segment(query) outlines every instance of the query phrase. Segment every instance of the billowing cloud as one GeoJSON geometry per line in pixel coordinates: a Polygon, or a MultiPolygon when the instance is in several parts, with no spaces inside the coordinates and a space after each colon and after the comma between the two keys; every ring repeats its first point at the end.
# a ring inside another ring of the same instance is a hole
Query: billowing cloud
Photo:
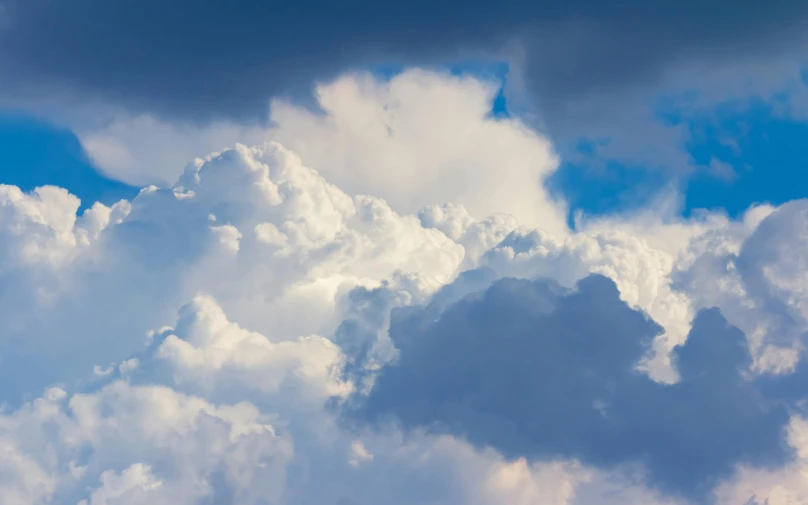
{"type": "Polygon", "coordinates": [[[532,226],[539,226],[557,235],[565,232],[566,211],[562,202],[552,200],[543,186],[544,179],[555,170],[559,162],[549,142],[517,119],[495,118],[489,114],[499,82],[412,69],[386,80],[364,73],[346,75],[331,83],[318,85],[315,94],[321,112],[317,113],[282,99],[272,101],[270,112],[271,128],[241,127],[231,124],[218,124],[205,128],[197,126],[178,127],[146,116],[118,120],[100,129],[90,129],[81,134],[83,146],[100,167],[116,177],[135,184],[157,180],[174,181],[185,160],[227,147],[236,141],[260,143],[271,138],[298,153],[303,161],[350,195],[367,194],[383,198],[395,211],[412,214],[424,206],[451,202],[461,204],[478,217],[505,212],[532,226]]]}
{"type": "Polygon", "coordinates": [[[4,447],[0,493],[5,503],[62,503],[113,504],[160,503],[198,504],[203,503],[410,503],[415,502],[548,504],[571,503],[578,491],[600,494],[618,500],[625,497],[653,500],[656,494],[626,480],[624,486],[616,486],[614,479],[572,461],[530,463],[524,459],[507,460],[494,451],[478,450],[455,437],[418,434],[404,436],[395,429],[347,431],[321,404],[328,395],[343,397],[352,391],[339,375],[342,359],[336,347],[324,339],[309,338],[277,343],[228,321],[213,298],[201,298],[183,307],[173,328],[163,328],[135,366],[130,359],[114,367],[91,391],[71,393],[50,387],[43,396],[0,418],[0,443],[4,447]]]}
{"type": "Polygon", "coordinates": [[[517,119],[492,118],[489,114],[498,83],[410,69],[386,82],[367,75],[347,76],[317,90],[318,103],[325,114],[319,115],[281,101],[273,103],[271,118],[278,126],[271,131],[271,136],[301,155],[306,162],[319,167],[324,176],[350,193],[379,195],[400,212],[414,213],[424,206],[452,202],[462,204],[473,215],[482,217],[495,213],[510,214],[529,226],[541,227],[554,234],[563,234],[565,230],[565,210],[561,202],[553,202],[543,187],[543,180],[557,168],[558,161],[550,143],[517,119]]]}
{"type": "Polygon", "coordinates": [[[686,220],[652,209],[568,228],[536,180],[554,168],[551,144],[516,120],[492,120],[484,114],[492,89],[479,82],[416,71],[384,83],[351,76],[322,88],[323,117],[283,103],[277,109],[276,141],[226,149],[190,161],[169,186],[147,186],[131,201],[91,205],[78,216],[79,200],[64,189],[46,186],[28,194],[13,186],[0,186],[0,403],[0,502],[14,504],[335,504],[407,503],[571,505],[787,503],[805,496],[803,357],[805,312],[800,236],[806,221],[803,202],[751,208],[740,220],[710,214],[686,220]],[[453,116],[468,127],[456,146],[443,131],[459,127],[453,116]],[[467,184],[434,189],[444,179],[467,179],[467,184]],[[497,188],[492,173],[514,177],[497,188]],[[434,110],[452,112],[433,126],[434,110]]]}
{"type": "Polygon", "coordinates": [[[682,379],[673,385],[657,384],[635,369],[660,328],[620,300],[614,283],[596,275],[581,280],[573,293],[545,281],[500,280],[481,294],[460,301],[437,314],[428,309],[394,315],[389,334],[400,355],[396,363],[382,370],[359,414],[378,420],[392,415],[406,427],[428,427],[462,436],[483,447],[493,447],[512,457],[529,455],[535,459],[570,458],[607,468],[640,463],[647,470],[650,482],[666,491],[691,497],[706,494],[720,478],[729,475],[736,463],[775,464],[787,460],[779,442],[789,417],[781,407],[760,402],[753,383],[741,375],[752,363],[741,331],[727,326],[717,310],[698,315],[686,343],[674,351],[674,361],[682,379]]]}
{"type": "MultiPolygon", "coordinates": [[[[299,158],[276,144],[254,149],[242,147],[193,163],[173,189],[145,188],[135,200],[107,208],[99,204],[74,219],[79,200],[56,188],[30,196],[9,190],[16,196],[10,200],[8,252],[26,267],[26,276],[45,279],[52,284],[37,285],[4,283],[2,289],[10,301],[2,310],[10,323],[2,344],[9,364],[3,374],[35,373],[30,367],[19,367],[21,354],[37,353],[42,369],[36,371],[41,381],[57,381],[56,364],[68,341],[45,345],[49,336],[69,328],[80,333],[89,351],[69,364],[77,370],[99,363],[100,358],[122,359],[137,348],[146,332],[169,323],[173,309],[202,291],[214,295],[226,308],[252,327],[285,339],[313,333],[322,333],[338,323],[334,297],[355,286],[377,283],[397,272],[413,278],[413,285],[427,292],[450,280],[464,256],[463,248],[436,230],[422,228],[417,217],[396,215],[383,200],[367,196],[350,197],[301,164],[299,158]],[[20,310],[29,295],[36,310],[20,310]]],[[[22,271],[11,271],[7,275],[23,275],[22,271]]]]}

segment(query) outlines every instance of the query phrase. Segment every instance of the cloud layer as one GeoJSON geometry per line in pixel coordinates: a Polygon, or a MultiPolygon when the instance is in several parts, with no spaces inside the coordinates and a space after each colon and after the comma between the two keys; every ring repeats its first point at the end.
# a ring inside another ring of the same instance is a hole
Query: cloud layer
{"type": "Polygon", "coordinates": [[[808,305],[802,254],[807,201],[751,208],[739,221],[709,214],[688,220],[672,218],[656,209],[567,227],[536,179],[554,169],[550,143],[517,121],[484,118],[486,84],[416,71],[386,85],[351,77],[323,89],[323,105],[349,103],[363,114],[350,115],[333,107],[323,118],[286,106],[278,114],[282,141],[235,147],[191,161],[170,186],[146,186],[135,198],[108,207],[97,202],[77,216],[80,201],[63,189],[45,186],[27,194],[12,186],[0,186],[0,403],[0,502],[11,504],[355,504],[390,503],[569,505],[801,503],[808,494],[806,428],[801,384],[808,305]],[[438,104],[470,124],[468,134],[436,138],[447,124],[426,128],[438,104]],[[513,179],[498,186],[490,170],[498,162],[513,179]],[[469,182],[435,191],[442,177],[469,182]],[[402,109],[378,116],[399,98],[402,109]],[[390,172],[389,180],[372,171],[376,165],[390,172]]]}
{"type": "Polygon", "coordinates": [[[609,7],[589,0],[563,3],[507,1],[493,9],[485,2],[456,4],[355,2],[337,6],[316,0],[285,6],[253,0],[237,6],[212,3],[201,8],[186,0],[168,6],[153,0],[129,4],[79,0],[68,4],[54,0],[3,0],[1,61],[4,89],[20,93],[56,90],[124,105],[130,111],[194,119],[250,116],[262,119],[268,97],[286,94],[307,95],[311,84],[374,63],[394,61],[413,66],[484,55],[502,55],[518,63],[534,96],[556,110],[597,90],[626,88],[664,79],[671,70],[696,61],[723,64],[794,52],[805,42],[801,28],[808,11],[800,2],[771,1],[764,10],[752,1],[711,4],[692,2],[665,5],[629,0],[610,3],[609,7]]]}

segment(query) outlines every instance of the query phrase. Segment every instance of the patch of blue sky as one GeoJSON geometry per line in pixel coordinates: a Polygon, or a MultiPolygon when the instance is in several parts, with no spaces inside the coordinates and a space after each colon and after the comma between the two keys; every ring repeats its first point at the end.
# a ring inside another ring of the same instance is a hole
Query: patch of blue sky
{"type": "Polygon", "coordinates": [[[43,185],[53,185],[65,188],[81,199],[80,211],[91,206],[96,200],[108,205],[122,199],[132,199],[137,193],[138,189],[104,176],[93,165],[84,151],[79,140],[73,132],[58,128],[33,118],[15,113],[0,111],[0,184],[16,185],[26,192],[43,185]]]}
{"type": "Polygon", "coordinates": [[[641,166],[632,166],[613,160],[603,160],[595,155],[596,142],[582,139],[576,146],[576,161],[562,161],[558,169],[545,181],[545,185],[552,195],[567,202],[569,207],[568,224],[574,228],[574,217],[580,213],[589,216],[605,215],[637,209],[650,204],[655,197],[674,183],[668,173],[658,170],[651,170],[641,166]]]}
{"type": "Polygon", "coordinates": [[[681,215],[688,216],[700,209],[718,210],[736,218],[752,205],[759,203],[781,204],[789,200],[808,197],[808,151],[805,147],[808,136],[808,122],[785,112],[789,96],[781,95],[768,100],[756,99],[739,102],[728,102],[696,112],[673,101],[660,109],[658,118],[661,123],[674,127],[683,127],[687,133],[683,148],[691,159],[692,171],[685,179],[657,167],[630,166],[616,161],[605,161],[596,156],[597,143],[590,140],[579,142],[575,161],[565,161],[546,183],[552,193],[566,200],[570,206],[570,220],[577,212],[592,216],[628,211],[648,204],[662,191],[672,187],[678,188],[682,196],[681,215]]]}
{"type": "Polygon", "coordinates": [[[781,204],[789,200],[808,197],[808,152],[805,148],[808,137],[808,122],[783,113],[783,101],[788,97],[780,97],[772,101],[754,100],[745,107],[740,108],[727,104],[710,113],[710,117],[678,118],[687,128],[690,134],[686,147],[694,162],[707,168],[697,172],[688,181],[685,197],[685,212],[700,208],[721,208],[731,215],[736,216],[754,203],[781,204]]]}

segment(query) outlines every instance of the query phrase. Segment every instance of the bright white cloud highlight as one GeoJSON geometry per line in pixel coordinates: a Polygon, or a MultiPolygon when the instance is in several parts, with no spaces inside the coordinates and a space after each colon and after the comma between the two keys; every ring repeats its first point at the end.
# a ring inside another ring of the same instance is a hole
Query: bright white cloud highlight
{"type": "Polygon", "coordinates": [[[237,141],[252,144],[273,138],[300,155],[306,165],[313,167],[350,195],[369,194],[382,198],[397,212],[414,213],[424,206],[449,202],[462,204],[479,219],[496,212],[510,213],[524,223],[558,234],[566,232],[564,205],[551,200],[540,182],[557,167],[558,161],[550,143],[516,119],[498,119],[488,116],[499,83],[409,69],[387,81],[365,74],[350,75],[317,87],[314,94],[322,111],[314,112],[283,101],[272,101],[269,119],[274,126],[265,130],[216,124],[205,129],[167,124],[149,117],[120,118],[101,128],[90,129],[79,136],[94,162],[112,176],[134,184],[156,181],[173,181],[186,160],[228,147],[237,141]]]}

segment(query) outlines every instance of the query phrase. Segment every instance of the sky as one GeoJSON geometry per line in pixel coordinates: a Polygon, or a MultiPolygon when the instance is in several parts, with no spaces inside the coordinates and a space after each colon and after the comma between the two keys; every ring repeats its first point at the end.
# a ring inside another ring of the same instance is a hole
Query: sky
{"type": "Polygon", "coordinates": [[[805,384],[808,319],[808,110],[808,4],[793,2],[501,1],[460,3],[203,1],[0,0],[0,427],[0,505],[808,505],[808,395],[805,384]]]}

